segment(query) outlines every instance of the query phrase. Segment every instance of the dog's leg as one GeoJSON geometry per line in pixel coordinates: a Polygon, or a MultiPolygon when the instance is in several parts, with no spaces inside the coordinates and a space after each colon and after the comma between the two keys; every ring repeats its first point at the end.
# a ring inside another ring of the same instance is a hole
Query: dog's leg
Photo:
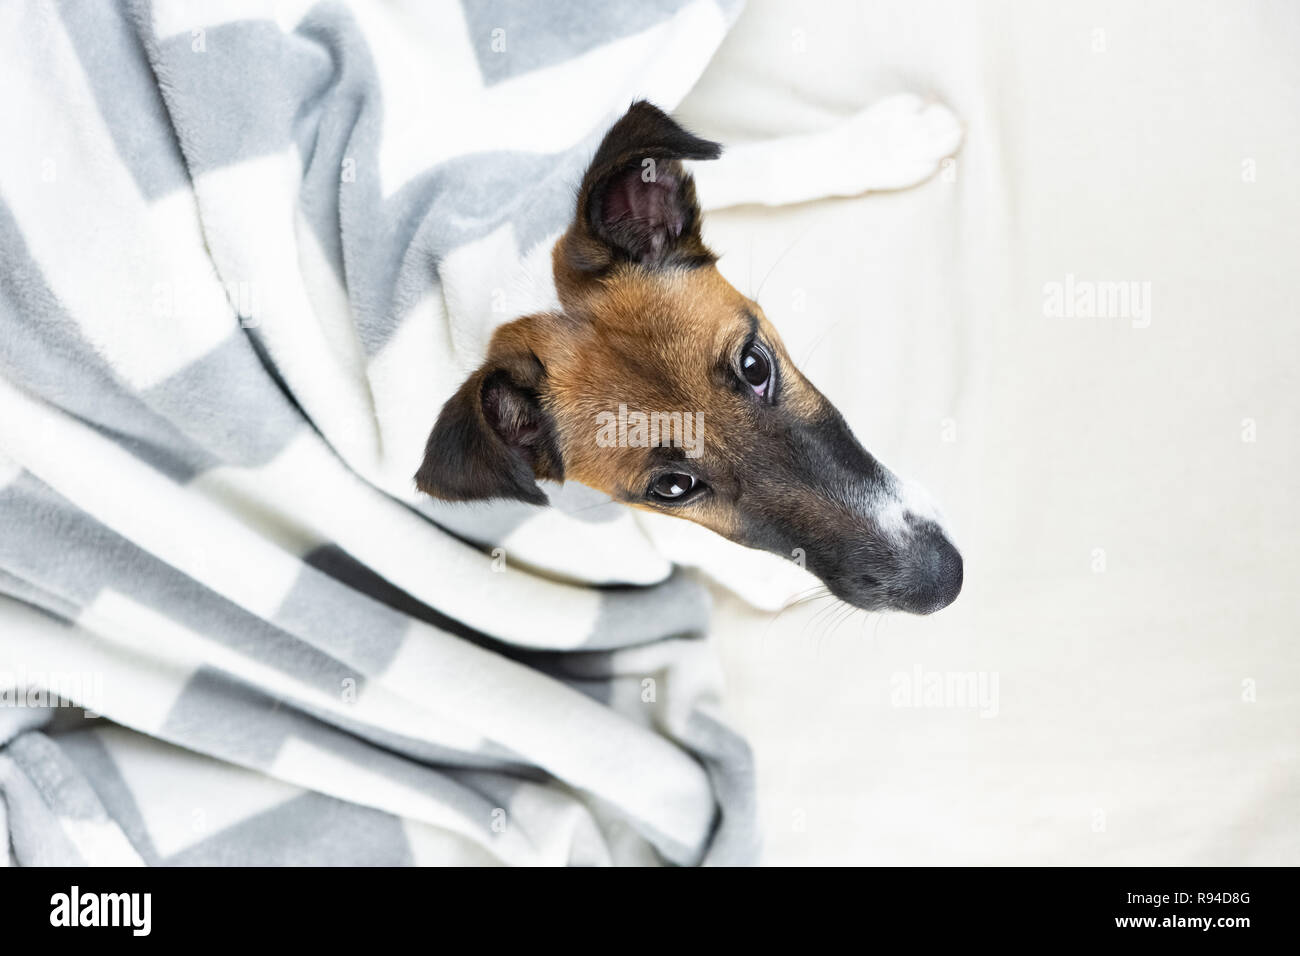
{"type": "Polygon", "coordinates": [[[962,128],[956,116],[943,105],[910,93],[887,97],[828,130],[727,148],[720,160],[692,165],[699,199],[706,211],[744,204],[783,205],[823,198],[852,196],[871,191],[909,188],[936,173],[943,159],[955,153],[962,140],[962,128]]]}

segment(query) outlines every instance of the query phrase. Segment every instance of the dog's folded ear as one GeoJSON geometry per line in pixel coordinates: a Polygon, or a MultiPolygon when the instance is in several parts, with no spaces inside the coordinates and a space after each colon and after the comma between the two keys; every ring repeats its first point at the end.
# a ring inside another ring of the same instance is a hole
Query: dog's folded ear
{"type": "Polygon", "coordinates": [[[581,274],[602,273],[617,262],[631,262],[652,268],[667,265],[694,265],[714,260],[700,238],[700,212],[692,179],[680,160],[707,160],[719,157],[721,146],[693,135],[660,110],[646,101],[637,101],[606,134],[584,176],[579,192],[576,217],[560,246],[565,262],[581,274]]]}
{"type": "Polygon", "coordinates": [[[531,317],[504,325],[493,337],[487,361],[473,373],[445,404],[427,440],[423,461],[414,478],[418,489],[448,502],[510,498],[544,506],[549,501],[536,482],[537,478],[563,481],[564,471],[553,420],[544,406],[545,367],[526,343],[526,327],[531,317]]]}

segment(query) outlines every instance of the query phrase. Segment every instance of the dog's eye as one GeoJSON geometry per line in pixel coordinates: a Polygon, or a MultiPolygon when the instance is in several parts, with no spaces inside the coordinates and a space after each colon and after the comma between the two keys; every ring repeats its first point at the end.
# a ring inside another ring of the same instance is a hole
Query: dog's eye
{"type": "Polygon", "coordinates": [[[652,484],[650,491],[652,497],[664,500],[678,500],[696,488],[698,484],[697,480],[691,475],[682,473],[670,473],[659,476],[652,484]]]}
{"type": "Polygon", "coordinates": [[[751,343],[746,348],[741,357],[741,374],[745,381],[759,397],[766,397],[770,383],[772,371],[771,359],[763,348],[756,343],[751,343]]]}

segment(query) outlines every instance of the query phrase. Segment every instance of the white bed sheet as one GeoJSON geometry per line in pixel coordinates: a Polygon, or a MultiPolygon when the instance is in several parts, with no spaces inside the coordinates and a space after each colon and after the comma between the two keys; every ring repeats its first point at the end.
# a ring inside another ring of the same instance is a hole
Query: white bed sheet
{"type": "Polygon", "coordinates": [[[1300,864],[1300,596],[1300,479],[1300,175],[1300,7],[1289,3],[784,3],[754,0],[679,115],[704,134],[734,142],[820,128],[893,91],[932,91],[964,118],[968,138],[954,168],[915,190],[773,210],[749,207],[712,214],[706,231],[731,279],[759,297],[803,368],[844,412],[868,447],[898,473],[920,480],[943,502],[966,560],[965,593],[938,616],[835,619],[815,604],[770,617],[721,592],[714,624],[729,680],[729,707],[757,749],[767,863],[1300,864]],[[1045,314],[1045,283],[1149,282],[1150,315],[1056,318],[1045,314]],[[922,690],[930,675],[983,675],[986,706],[899,707],[919,670],[922,690]]]}

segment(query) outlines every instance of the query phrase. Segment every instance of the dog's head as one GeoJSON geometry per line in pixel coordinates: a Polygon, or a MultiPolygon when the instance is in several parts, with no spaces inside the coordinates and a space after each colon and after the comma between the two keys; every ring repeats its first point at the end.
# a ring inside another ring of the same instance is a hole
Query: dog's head
{"type": "Polygon", "coordinates": [[[703,241],[693,182],[680,161],[717,158],[719,145],[694,137],[649,103],[638,102],[607,133],[581,183],[574,220],[554,251],[553,269],[563,313],[525,316],[496,330],[485,362],[446,403],[432,431],[415,483],[427,494],[453,501],[511,498],[544,505],[547,500],[536,479],[575,480],[634,506],[695,521],[740,544],[803,559],[836,596],[858,607],[928,613],[950,604],[962,586],[962,560],[919,493],[909,490],[862,447],[834,407],[797,369],[760,306],[724,281],[703,241]]]}

